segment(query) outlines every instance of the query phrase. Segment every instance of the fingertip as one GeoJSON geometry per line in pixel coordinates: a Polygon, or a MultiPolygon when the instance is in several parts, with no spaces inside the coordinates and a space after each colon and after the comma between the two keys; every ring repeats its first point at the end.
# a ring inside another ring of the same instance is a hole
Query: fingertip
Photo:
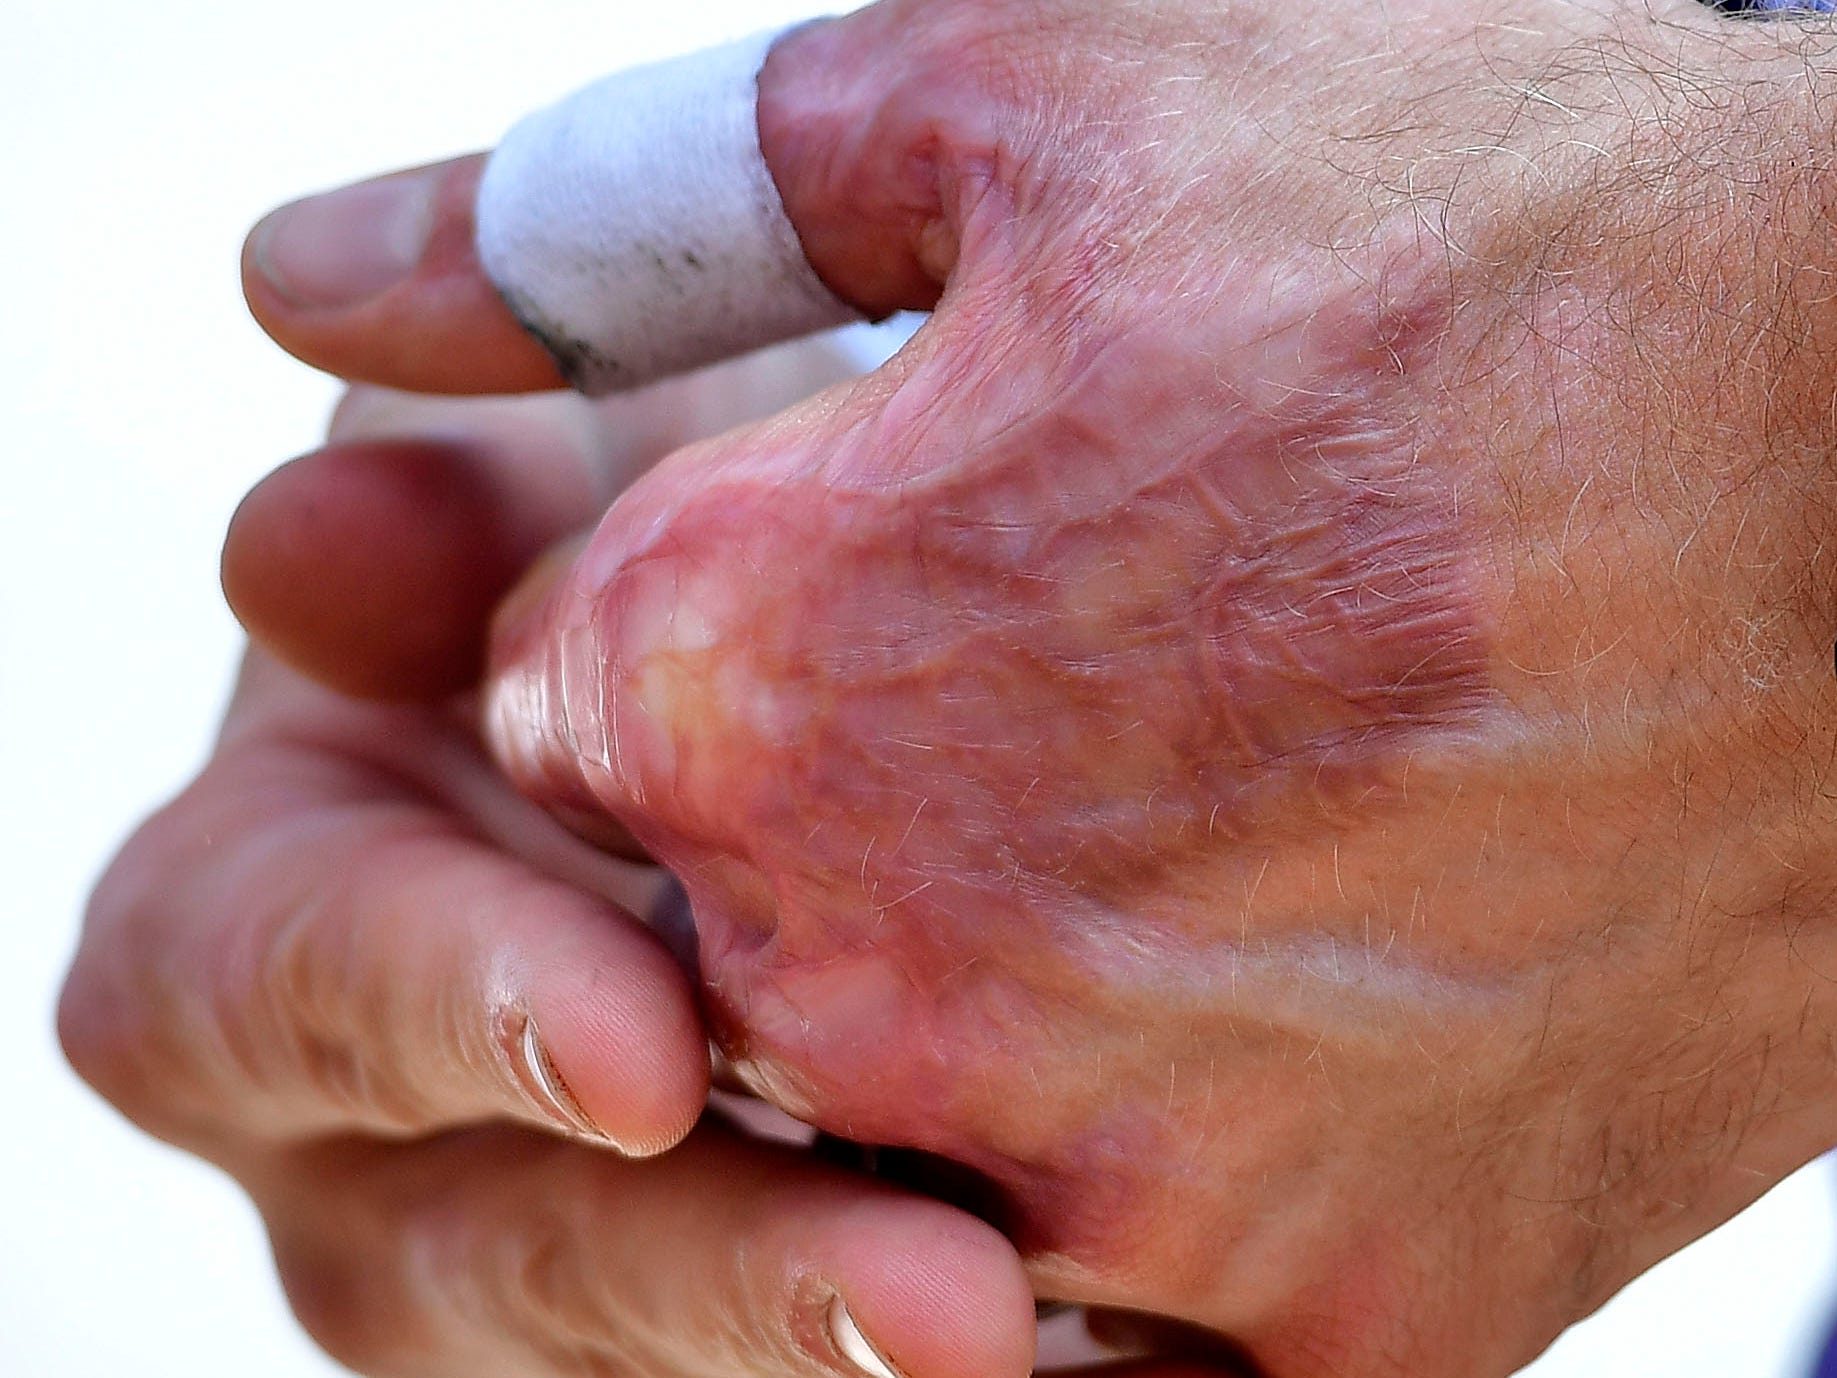
{"type": "Polygon", "coordinates": [[[507,393],[558,389],[564,384],[553,359],[514,318],[479,265],[475,244],[475,203],[485,155],[474,155],[360,182],[280,207],[257,224],[245,241],[241,263],[244,296],[258,324],[284,349],[310,364],[342,377],[425,393],[507,393]]]}
{"type": "Polygon", "coordinates": [[[600,956],[589,966],[563,974],[533,999],[546,1053],[564,1105],[626,1157],[648,1159],[681,1143],[698,1121],[708,1099],[711,1073],[707,1036],[685,976],[660,946],[634,931],[628,951],[600,956]]]}
{"type": "Polygon", "coordinates": [[[886,1378],[863,1360],[856,1338],[898,1378],[1025,1378],[1033,1369],[1037,1334],[1034,1300],[1022,1261],[1012,1245],[990,1225],[940,1203],[913,1198],[879,1197],[843,1213],[825,1233],[840,1310],[825,1310],[826,1341],[865,1378],[886,1378]]]}
{"type": "Polygon", "coordinates": [[[359,697],[428,700],[475,684],[481,672],[491,609],[516,577],[520,555],[488,473],[450,443],[374,440],[341,443],[283,465],[260,482],[240,503],[227,530],[220,566],[225,600],[253,638],[278,658],[334,689],[359,697]]]}

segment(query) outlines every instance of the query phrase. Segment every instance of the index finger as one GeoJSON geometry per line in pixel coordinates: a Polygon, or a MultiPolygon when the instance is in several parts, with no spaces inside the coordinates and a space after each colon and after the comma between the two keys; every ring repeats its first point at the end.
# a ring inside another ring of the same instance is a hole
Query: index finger
{"type": "Polygon", "coordinates": [[[955,255],[951,183],[975,180],[971,166],[925,173],[938,110],[960,104],[933,73],[910,77],[919,94],[890,99],[873,56],[896,47],[911,15],[878,6],[868,12],[612,75],[517,125],[496,153],[396,174],[282,207],[255,228],[244,254],[245,289],[256,317],[278,342],[305,360],[346,377],[418,391],[504,392],[556,387],[564,378],[589,393],[620,390],[857,318],[934,305],[955,255]]]}

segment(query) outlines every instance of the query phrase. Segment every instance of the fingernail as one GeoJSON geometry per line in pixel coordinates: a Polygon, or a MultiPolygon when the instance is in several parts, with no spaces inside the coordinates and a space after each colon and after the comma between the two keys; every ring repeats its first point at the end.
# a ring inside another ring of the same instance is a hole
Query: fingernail
{"type": "Polygon", "coordinates": [[[254,231],[252,250],[256,268],[275,290],[296,307],[310,309],[347,308],[371,299],[407,277],[419,263],[431,232],[435,178],[431,173],[409,173],[357,184],[284,206],[271,213],[254,231]]]}
{"type": "Polygon", "coordinates": [[[828,1310],[827,1321],[832,1341],[839,1352],[857,1368],[872,1378],[903,1378],[898,1371],[866,1337],[857,1324],[843,1299],[838,1295],[831,1300],[828,1310]]]}
{"type": "Polygon", "coordinates": [[[597,1126],[584,1111],[560,1075],[541,1040],[535,1021],[531,1019],[525,1022],[519,1045],[519,1051],[528,1086],[541,1106],[562,1122],[558,1127],[572,1132],[575,1136],[625,1152],[624,1147],[597,1126]]]}

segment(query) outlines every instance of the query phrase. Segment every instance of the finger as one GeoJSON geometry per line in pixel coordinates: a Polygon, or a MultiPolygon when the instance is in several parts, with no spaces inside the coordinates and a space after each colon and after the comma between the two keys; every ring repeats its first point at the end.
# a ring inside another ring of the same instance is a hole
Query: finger
{"type": "Polygon", "coordinates": [[[1020,1260],[995,1230],[948,1207],[815,1165],[794,1151],[758,1144],[710,1123],[667,1157],[638,1165],[508,1132],[483,1132],[390,1149],[346,1145],[288,1158],[250,1185],[270,1222],[283,1277],[302,1321],[337,1358],[365,1373],[474,1375],[583,1373],[827,1375],[849,1378],[1022,1378],[1033,1360],[1033,1308],[1020,1260]]]}
{"type": "Polygon", "coordinates": [[[770,412],[854,372],[842,350],[813,340],[594,404],[567,394],[485,399],[428,398],[375,388],[355,388],[338,410],[327,447],[280,468],[249,493],[230,524],[221,565],[226,598],[252,636],[280,659],[325,685],[358,697],[427,700],[466,689],[479,678],[490,613],[518,576],[552,543],[590,523],[622,488],[659,456],[689,441],[770,412]]]}
{"type": "Polygon", "coordinates": [[[335,424],[332,445],[277,469],[244,498],[230,524],[221,561],[225,596],[250,635],[284,661],[340,692],[364,697],[432,699],[456,692],[477,680],[491,609],[537,554],[560,536],[589,522],[610,496],[611,465],[596,463],[597,435],[589,406],[560,395],[509,402],[446,402],[443,411],[398,394],[355,393],[335,424]]]}
{"type": "MultiPolygon", "coordinates": [[[[707,1047],[688,982],[667,952],[618,907],[506,855],[500,836],[480,837],[432,796],[486,788],[491,772],[461,740],[406,735],[397,724],[369,760],[345,759],[312,743],[251,735],[228,745],[197,784],[135,836],[98,888],[60,1011],[60,1031],[77,1070],[149,1130],[226,1162],[255,1142],[350,1131],[412,1136],[499,1116],[647,1155],[677,1142],[698,1116],[708,1089],[707,1047]]],[[[527,808],[520,827],[560,829],[527,808]]],[[[555,841],[511,839],[534,855],[555,841]]]]}
{"type": "Polygon", "coordinates": [[[367,698],[435,699],[474,684],[480,672],[490,610],[539,549],[538,528],[493,479],[491,460],[472,447],[419,441],[371,442],[333,446],[285,465],[252,490],[232,519],[221,560],[226,600],[252,638],[297,668],[339,692],[367,698]]]}
{"type": "Polygon", "coordinates": [[[924,21],[911,7],[881,7],[792,31],[768,51],[744,44],[610,77],[514,130],[482,179],[478,159],[404,173],[281,209],[255,230],[245,260],[248,295],[259,321],[288,350],[343,375],[432,390],[503,391],[554,385],[556,366],[536,367],[502,300],[550,347],[562,373],[590,392],[626,387],[845,318],[934,305],[965,241],[966,219],[979,204],[999,223],[1012,213],[985,195],[1003,138],[989,84],[940,61],[906,61],[905,30],[924,21]]]}
{"type": "Polygon", "coordinates": [[[557,388],[563,382],[551,358],[515,320],[477,264],[472,209],[485,159],[474,156],[382,177],[279,208],[258,225],[245,244],[241,269],[246,299],[255,318],[279,343],[303,360],[345,378],[425,393],[521,392],[557,388]]]}

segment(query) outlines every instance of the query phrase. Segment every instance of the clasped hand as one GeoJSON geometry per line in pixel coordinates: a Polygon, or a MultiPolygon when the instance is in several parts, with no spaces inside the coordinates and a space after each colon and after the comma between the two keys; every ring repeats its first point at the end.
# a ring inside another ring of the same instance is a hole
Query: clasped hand
{"type": "MultiPolygon", "coordinates": [[[[1334,8],[887,1],[781,42],[760,82],[760,137],[813,268],[863,310],[934,309],[920,335],[883,370],[690,445],[803,389],[738,406],[731,373],[603,413],[570,402],[385,419],[386,446],[359,404],[332,450],[268,483],[231,532],[229,583],[258,639],[324,680],[363,692],[453,693],[436,707],[366,707],[312,686],[258,652],[204,778],[132,844],[101,890],[64,1013],[78,1067],[152,1129],[225,1162],[262,1203],[301,1313],[334,1351],[375,1372],[787,1371],[879,1361],[915,1378],[1027,1367],[1033,1292],[1219,1334],[1272,1377],[1507,1374],[1634,1276],[1836,1141],[1828,917],[1833,734],[1828,121],[1836,48],[1816,24],[1734,25],[1695,3],[1334,8]],[[654,1161],[630,1162],[681,1140],[704,1098],[703,1015],[737,1078],[831,1134],[922,1149],[970,1169],[988,1222],[709,1124],[654,1161]],[[655,857],[680,877],[695,910],[694,982],[637,922],[656,880],[622,855],[655,857]],[[589,538],[531,574],[483,644],[484,613],[543,545],[588,521],[622,489],[589,538]]],[[[418,207],[428,231],[399,282],[350,301],[289,271],[286,217],[256,234],[250,300],[277,339],[341,374],[427,391],[522,390],[557,380],[483,284],[468,247],[473,161],[374,183],[344,205],[418,207]]]]}

